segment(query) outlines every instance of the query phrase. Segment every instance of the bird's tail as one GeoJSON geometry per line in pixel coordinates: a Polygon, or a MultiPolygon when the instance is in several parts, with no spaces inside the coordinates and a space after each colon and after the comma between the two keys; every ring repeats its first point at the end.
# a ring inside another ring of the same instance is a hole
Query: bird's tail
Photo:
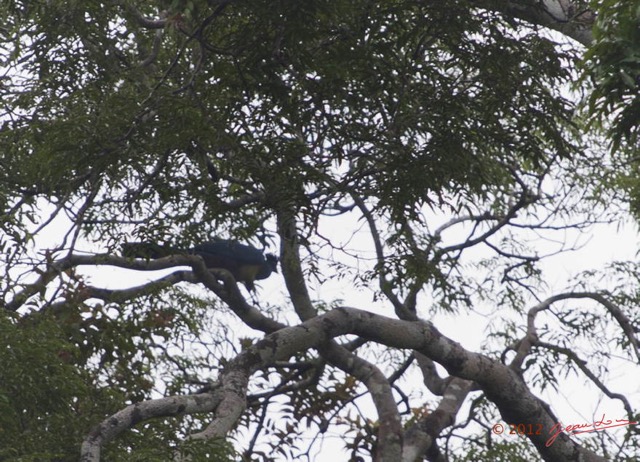
{"type": "Polygon", "coordinates": [[[175,249],[166,245],[161,245],[150,242],[138,242],[136,243],[124,243],[122,246],[122,256],[129,258],[135,258],[156,259],[177,253],[180,253],[175,249]]]}

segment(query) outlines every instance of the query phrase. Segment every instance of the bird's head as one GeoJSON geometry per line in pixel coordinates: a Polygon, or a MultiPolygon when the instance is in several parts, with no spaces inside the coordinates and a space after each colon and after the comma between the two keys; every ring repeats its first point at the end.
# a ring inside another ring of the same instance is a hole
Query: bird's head
{"type": "Polygon", "coordinates": [[[269,253],[265,255],[265,257],[267,265],[272,272],[278,272],[277,266],[279,261],[278,257],[273,254],[269,253]]]}

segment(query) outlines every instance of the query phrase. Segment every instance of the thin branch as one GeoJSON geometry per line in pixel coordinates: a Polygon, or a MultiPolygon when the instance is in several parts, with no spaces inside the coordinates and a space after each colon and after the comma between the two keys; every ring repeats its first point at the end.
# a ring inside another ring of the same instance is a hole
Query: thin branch
{"type": "Polygon", "coordinates": [[[488,238],[510,223],[511,219],[515,218],[518,211],[534,203],[538,197],[534,195],[531,195],[529,191],[525,189],[520,194],[518,201],[510,207],[509,211],[492,227],[489,230],[477,237],[473,238],[471,236],[464,242],[439,249],[437,252],[440,255],[465,249],[474,246],[479,243],[484,242],[488,238]]]}
{"type": "Polygon", "coordinates": [[[573,350],[546,342],[536,341],[534,346],[543,348],[563,354],[575,364],[597,387],[601,391],[609,398],[619,400],[623,405],[628,416],[633,417],[634,413],[633,409],[626,397],[624,395],[610,391],[600,380],[587,366],[587,362],[579,357],[573,350]]]}
{"type": "Polygon", "coordinates": [[[559,301],[574,299],[590,299],[595,301],[605,307],[622,329],[633,348],[636,356],[640,363],[640,349],[638,345],[638,340],[635,335],[636,331],[630,319],[613,303],[605,298],[602,294],[587,292],[569,292],[555,295],[546,299],[529,310],[527,317],[527,330],[525,336],[513,346],[509,348],[515,351],[516,355],[509,365],[513,370],[519,370],[524,360],[529,353],[532,346],[538,342],[538,338],[535,323],[535,319],[539,313],[548,309],[553,304],[559,301]]]}
{"type": "Polygon", "coordinates": [[[400,319],[413,320],[417,320],[417,315],[405,306],[396,295],[391,288],[390,284],[385,278],[384,269],[385,257],[381,238],[374,219],[373,215],[366,205],[363,199],[355,192],[351,192],[351,196],[364,217],[369,227],[376,254],[378,269],[378,281],[380,289],[394,307],[396,314],[400,319]]]}

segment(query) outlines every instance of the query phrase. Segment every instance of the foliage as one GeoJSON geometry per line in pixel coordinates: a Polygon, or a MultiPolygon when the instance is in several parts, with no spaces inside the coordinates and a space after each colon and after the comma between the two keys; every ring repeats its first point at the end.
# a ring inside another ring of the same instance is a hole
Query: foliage
{"type": "Polygon", "coordinates": [[[76,460],[79,449],[79,444],[92,421],[104,413],[116,410],[122,404],[117,395],[107,388],[95,387],[92,376],[81,371],[75,364],[78,353],[76,346],[67,341],[64,331],[48,317],[21,322],[4,312],[0,320],[1,346],[0,364],[3,372],[0,384],[1,427],[0,438],[0,457],[5,460],[76,460]]]}
{"type": "Polygon", "coordinates": [[[587,74],[593,81],[594,88],[589,97],[589,107],[595,124],[599,125],[610,116],[613,120],[611,127],[613,150],[617,149],[623,140],[628,141],[633,147],[639,141],[640,111],[640,18],[640,6],[630,1],[599,0],[593,4],[597,7],[598,15],[593,31],[594,42],[585,55],[587,74]]]}

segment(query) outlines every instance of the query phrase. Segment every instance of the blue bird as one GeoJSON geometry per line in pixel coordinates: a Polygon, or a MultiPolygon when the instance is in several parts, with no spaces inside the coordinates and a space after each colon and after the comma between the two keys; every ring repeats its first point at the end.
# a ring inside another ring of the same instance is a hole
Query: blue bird
{"type": "Polygon", "coordinates": [[[219,239],[194,246],[189,249],[184,250],[152,243],[126,243],[122,245],[122,253],[124,257],[136,258],[156,259],[171,255],[182,254],[199,255],[203,259],[206,266],[212,269],[218,268],[228,270],[234,277],[236,281],[244,283],[249,291],[255,291],[254,281],[268,278],[272,272],[277,272],[278,258],[272,254],[264,254],[255,247],[238,243],[237,241],[219,239]]]}

